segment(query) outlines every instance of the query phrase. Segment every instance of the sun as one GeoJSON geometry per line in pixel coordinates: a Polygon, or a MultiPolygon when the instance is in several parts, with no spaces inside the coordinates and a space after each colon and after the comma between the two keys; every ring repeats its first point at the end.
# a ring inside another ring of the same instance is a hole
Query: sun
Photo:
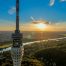
{"type": "Polygon", "coordinates": [[[48,26],[46,24],[40,23],[35,25],[37,26],[36,27],[42,30],[46,28],[48,26]]]}

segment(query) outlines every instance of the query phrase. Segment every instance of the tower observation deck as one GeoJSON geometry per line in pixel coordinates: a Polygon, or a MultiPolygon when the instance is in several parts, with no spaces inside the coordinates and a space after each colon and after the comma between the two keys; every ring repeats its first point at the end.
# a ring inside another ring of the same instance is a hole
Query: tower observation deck
{"type": "Polygon", "coordinates": [[[13,66],[21,66],[22,59],[24,51],[24,50],[22,42],[22,34],[20,33],[19,26],[19,0],[16,0],[16,28],[15,33],[12,34],[13,44],[11,50],[11,55],[13,62],[13,66]]]}

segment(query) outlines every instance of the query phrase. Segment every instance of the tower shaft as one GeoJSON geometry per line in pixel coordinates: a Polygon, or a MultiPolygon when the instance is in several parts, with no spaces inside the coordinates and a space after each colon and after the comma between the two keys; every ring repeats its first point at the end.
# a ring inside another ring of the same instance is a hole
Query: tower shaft
{"type": "Polygon", "coordinates": [[[16,0],[16,30],[18,33],[19,29],[19,0],[16,0]]]}

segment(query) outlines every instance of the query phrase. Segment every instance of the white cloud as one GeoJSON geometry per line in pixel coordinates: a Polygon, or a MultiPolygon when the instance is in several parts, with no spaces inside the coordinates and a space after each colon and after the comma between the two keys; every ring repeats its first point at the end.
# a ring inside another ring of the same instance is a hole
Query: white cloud
{"type": "Polygon", "coordinates": [[[35,20],[33,16],[29,17],[31,18],[31,20],[35,21],[35,20]]]}
{"type": "Polygon", "coordinates": [[[56,0],[50,0],[50,1],[49,5],[52,6],[54,5],[55,1],[56,0]]]}
{"type": "Polygon", "coordinates": [[[61,23],[57,22],[59,23],[55,23],[55,25],[61,25],[61,23]]]}
{"type": "Polygon", "coordinates": [[[66,1],[66,0],[60,0],[60,2],[62,2],[66,1]]]}
{"type": "Polygon", "coordinates": [[[9,15],[13,15],[16,11],[16,7],[13,7],[9,9],[8,12],[9,15]]]}

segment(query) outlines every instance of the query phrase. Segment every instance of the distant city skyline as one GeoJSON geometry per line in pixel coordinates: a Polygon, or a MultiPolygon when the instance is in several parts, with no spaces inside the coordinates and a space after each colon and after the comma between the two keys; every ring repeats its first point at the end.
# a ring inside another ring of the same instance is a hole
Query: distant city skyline
{"type": "MultiPolygon", "coordinates": [[[[32,16],[37,20],[41,19],[46,20],[53,23],[56,23],[56,25],[51,25],[55,27],[51,27],[57,29],[58,30],[62,30],[60,29],[65,30],[66,28],[65,29],[66,21],[66,1],[64,0],[50,0],[52,1],[48,0],[20,0],[20,28],[21,30],[25,30],[26,32],[28,26],[28,28],[33,28],[31,29],[29,29],[29,31],[33,30],[34,31],[35,29],[36,28],[33,29],[34,26],[32,27],[31,22],[32,24],[32,21],[30,17],[32,16]],[[23,28],[21,28],[22,26],[23,23],[23,28]]],[[[16,0],[0,0],[0,30],[14,30],[15,28],[14,29],[15,25],[14,27],[15,23],[15,11],[16,13],[15,8],[15,4],[16,0]]],[[[49,30],[50,31],[52,31],[47,28],[47,32],[49,30]]],[[[52,32],[54,30],[53,28],[52,32]]]]}

